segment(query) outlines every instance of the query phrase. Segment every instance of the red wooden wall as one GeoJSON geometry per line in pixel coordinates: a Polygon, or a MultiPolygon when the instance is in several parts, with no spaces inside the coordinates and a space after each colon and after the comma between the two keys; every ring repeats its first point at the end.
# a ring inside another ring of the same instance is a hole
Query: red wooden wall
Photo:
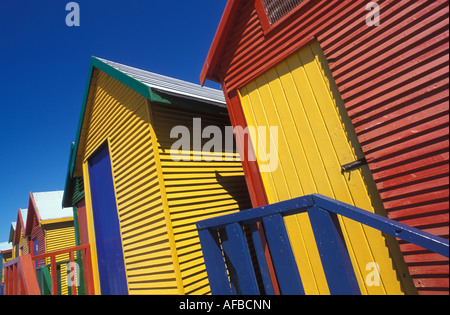
{"type": "MultiPolygon", "coordinates": [[[[40,225],[40,216],[37,211],[37,207],[32,192],[30,192],[29,197],[28,208],[28,212],[26,226],[26,233],[28,240],[29,253],[33,255],[33,256],[45,254],[46,253],[45,242],[45,234],[44,229],[42,225],[40,225]],[[35,237],[37,239],[38,249],[35,253],[34,242],[35,237]]],[[[46,263],[45,259],[37,260],[37,266],[44,266],[46,263]]]]}
{"type": "MultiPolygon", "coordinates": [[[[33,216],[33,225],[29,240],[29,245],[30,251],[33,255],[33,256],[45,254],[45,241],[44,230],[42,226],[39,226],[38,220],[37,220],[36,216],[33,216]],[[37,238],[38,247],[38,251],[34,253],[34,239],[37,238]]],[[[42,259],[37,261],[37,266],[44,266],[46,263],[45,259],[42,259]]]]}
{"type": "Polygon", "coordinates": [[[88,221],[86,211],[85,199],[84,199],[77,204],[78,216],[79,232],[78,230],[80,237],[80,245],[86,245],[90,244],[89,241],[88,225],[88,221]]]}
{"type": "MultiPolygon", "coordinates": [[[[277,25],[269,32],[264,32],[253,0],[236,0],[239,4],[232,27],[213,73],[209,78],[222,78],[224,89],[231,100],[236,90],[253,80],[308,42],[316,38],[322,46],[367,158],[385,207],[391,218],[440,236],[448,238],[449,232],[448,204],[449,200],[449,117],[449,4],[447,0],[410,1],[383,0],[377,1],[381,7],[380,26],[366,26],[366,4],[370,1],[304,1],[300,9],[277,25]]],[[[413,245],[401,243],[401,248],[420,294],[449,294],[449,262],[444,257],[430,253],[413,245]]]]}

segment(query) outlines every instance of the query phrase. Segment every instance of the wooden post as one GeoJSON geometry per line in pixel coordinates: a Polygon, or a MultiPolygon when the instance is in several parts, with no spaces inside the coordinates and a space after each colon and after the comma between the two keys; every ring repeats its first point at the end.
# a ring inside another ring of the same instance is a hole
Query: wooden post
{"type": "Polygon", "coordinates": [[[280,214],[275,214],[273,215],[264,217],[263,222],[266,233],[266,237],[268,242],[273,261],[278,282],[280,289],[282,295],[303,295],[305,294],[295,258],[290,244],[289,237],[287,233],[283,218],[280,214]]]}
{"type": "Polygon", "coordinates": [[[93,274],[91,256],[90,246],[87,246],[86,248],[82,250],[82,253],[85,249],[85,253],[83,259],[84,277],[86,295],[94,295],[95,293],[93,278],[93,274]]]}
{"type": "Polygon", "coordinates": [[[58,295],[57,278],[57,272],[56,259],[56,255],[52,255],[50,256],[51,260],[51,269],[52,287],[52,295],[58,295]]]}
{"type": "Polygon", "coordinates": [[[241,226],[239,223],[232,223],[225,227],[227,237],[222,239],[222,245],[223,249],[226,254],[226,261],[230,275],[232,285],[238,295],[258,295],[260,294],[256,277],[253,267],[249,249],[246,239],[241,226]]]}
{"type": "Polygon", "coordinates": [[[198,231],[204,259],[210,285],[211,291],[213,295],[228,295],[235,294],[232,290],[228,277],[227,271],[223,257],[222,251],[221,251],[217,234],[217,230],[202,229],[198,231]]]}
{"type": "Polygon", "coordinates": [[[74,268],[74,278],[76,279],[72,280],[72,277],[68,278],[68,280],[72,283],[71,288],[71,293],[72,295],[76,295],[77,293],[77,289],[76,285],[79,285],[78,281],[75,281],[78,276],[79,276],[77,268],[75,268],[73,266],[75,262],[74,257],[74,252],[70,252],[69,255],[69,259],[71,267],[69,271],[69,274],[71,277],[72,273],[72,268],[74,268]]]}
{"type": "Polygon", "coordinates": [[[315,205],[308,209],[308,213],[323,267],[331,294],[336,295],[360,295],[361,293],[349,255],[344,240],[341,236],[340,226],[336,215],[320,208],[315,205]]]}

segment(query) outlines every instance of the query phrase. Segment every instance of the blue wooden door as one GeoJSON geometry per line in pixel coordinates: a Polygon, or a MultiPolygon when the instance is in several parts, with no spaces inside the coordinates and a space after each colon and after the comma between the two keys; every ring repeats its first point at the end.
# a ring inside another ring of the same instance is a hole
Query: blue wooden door
{"type": "Polygon", "coordinates": [[[101,291],[101,295],[124,295],[128,293],[124,262],[120,229],[116,204],[111,165],[111,161],[109,153],[108,146],[104,145],[88,162],[90,186],[91,198],[92,203],[97,252],[98,263],[101,291]]]}

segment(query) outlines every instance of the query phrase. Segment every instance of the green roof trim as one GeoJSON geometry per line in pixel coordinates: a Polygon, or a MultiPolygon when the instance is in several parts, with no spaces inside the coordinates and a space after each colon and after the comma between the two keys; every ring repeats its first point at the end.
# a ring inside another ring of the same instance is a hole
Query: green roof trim
{"type": "Polygon", "coordinates": [[[69,174],[72,178],[75,165],[76,155],[78,148],[85,113],[89,94],[90,90],[91,83],[94,67],[98,69],[109,75],[123,84],[136,91],[136,92],[149,99],[152,100],[151,95],[152,93],[150,88],[141,82],[123,73],[95,57],[92,57],[88,75],[88,79],[86,84],[84,97],[80,115],[76,137],[69,168],[69,174]]]}
{"type": "Polygon", "coordinates": [[[70,167],[73,157],[73,152],[75,144],[76,143],[72,143],[69,158],[69,166],[67,172],[65,184],[64,192],[62,200],[62,205],[64,208],[69,207],[73,207],[77,205],[84,197],[84,183],[82,177],[73,177],[70,173],[70,167]]]}
{"type": "Polygon", "coordinates": [[[156,102],[172,105],[177,107],[182,108],[189,110],[202,112],[206,113],[223,114],[229,115],[227,109],[212,105],[203,103],[203,102],[171,95],[165,93],[161,91],[155,91],[151,89],[151,101],[156,102]]]}
{"type": "Polygon", "coordinates": [[[91,63],[91,67],[94,67],[102,71],[115,79],[125,85],[132,89],[141,95],[147,98],[152,101],[152,91],[150,87],[120,71],[95,57],[92,57],[91,63]]]}

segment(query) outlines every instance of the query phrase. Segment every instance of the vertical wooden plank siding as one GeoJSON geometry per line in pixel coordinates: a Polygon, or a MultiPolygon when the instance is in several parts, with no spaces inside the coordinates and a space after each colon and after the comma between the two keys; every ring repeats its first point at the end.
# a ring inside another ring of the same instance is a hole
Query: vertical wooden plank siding
{"type": "Polygon", "coordinates": [[[130,294],[177,294],[178,290],[173,265],[159,183],[157,175],[150,131],[148,127],[149,123],[147,100],[139,94],[102,72],[95,70],[85,119],[89,119],[84,152],[85,161],[108,138],[110,142],[110,151],[117,204],[128,284],[130,294]]]}
{"type": "MultiPolygon", "coordinates": [[[[208,218],[251,208],[251,204],[245,184],[244,175],[240,161],[236,152],[225,152],[220,155],[221,161],[208,162],[203,158],[199,161],[193,161],[194,156],[200,156],[201,152],[190,150],[191,161],[182,161],[176,162],[172,160],[171,153],[178,157],[182,157],[170,149],[177,139],[170,139],[170,132],[174,126],[186,126],[193,135],[193,118],[201,118],[201,124],[203,128],[211,125],[220,127],[223,137],[225,133],[225,127],[230,125],[228,115],[214,115],[176,108],[165,104],[151,103],[150,107],[154,118],[154,129],[159,149],[158,153],[161,165],[175,243],[177,256],[179,262],[184,294],[205,294],[210,293],[210,289],[195,222],[208,218]],[[234,161],[226,161],[227,157],[234,161]]],[[[202,139],[202,147],[206,142],[210,139],[202,139]]]]}
{"type": "MultiPolygon", "coordinates": [[[[214,75],[223,79],[224,90],[229,94],[244,87],[300,49],[308,41],[315,38],[320,42],[326,59],[330,60],[330,68],[351,120],[386,210],[390,218],[445,238],[449,235],[448,215],[449,155],[449,66],[448,62],[449,44],[449,0],[423,1],[407,0],[403,1],[385,0],[375,1],[381,6],[380,27],[368,27],[365,22],[368,12],[366,8],[367,1],[304,1],[299,10],[275,26],[266,37],[253,1],[241,1],[238,15],[231,30],[214,75]]],[[[416,285],[422,294],[448,293],[448,260],[415,246],[401,242],[400,245],[416,285]]]]}
{"type": "MultiPolygon", "coordinates": [[[[342,175],[340,166],[363,157],[362,153],[340,97],[330,76],[327,63],[317,42],[303,49],[241,90],[242,104],[249,126],[277,126],[279,130],[278,145],[279,164],[275,172],[261,172],[270,203],[286,200],[314,193],[319,193],[379,214],[386,215],[368,170],[356,170],[342,175]]],[[[390,238],[385,238],[381,233],[350,220],[340,218],[342,228],[362,293],[367,294],[401,294],[409,291],[408,279],[403,278],[404,265],[400,253],[395,250],[395,242],[390,238]],[[382,286],[370,286],[366,284],[366,266],[372,262],[378,263],[382,271],[382,286]],[[392,248],[386,247],[385,243],[390,243],[392,248]]],[[[307,213],[285,218],[287,227],[306,292],[310,294],[329,293],[307,213]]],[[[265,144],[260,136],[252,141],[269,152],[276,139],[272,139],[265,144]]],[[[259,160],[259,165],[265,164],[259,160]]]]}

